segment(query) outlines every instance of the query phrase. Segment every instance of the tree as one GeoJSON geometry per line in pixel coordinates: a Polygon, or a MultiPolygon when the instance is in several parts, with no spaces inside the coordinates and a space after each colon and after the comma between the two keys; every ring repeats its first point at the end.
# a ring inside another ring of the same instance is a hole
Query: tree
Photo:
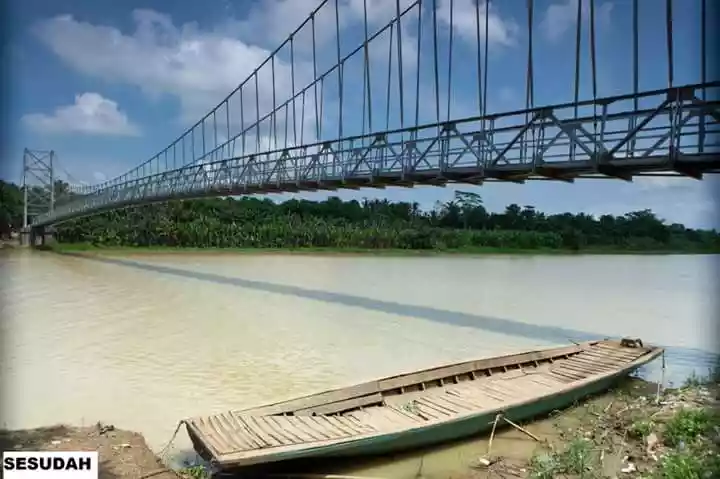
{"type": "MultiPolygon", "coordinates": [[[[532,206],[508,205],[502,213],[491,213],[486,210],[479,194],[457,191],[451,201],[437,204],[432,211],[423,211],[417,203],[382,200],[344,201],[336,197],[317,202],[293,199],[280,204],[264,197],[221,198],[175,201],[113,211],[62,223],[57,228],[60,242],[80,242],[111,246],[130,245],[142,246],[157,245],[188,247],[295,248],[302,247],[430,249],[459,248],[561,248],[580,250],[590,247],[708,251],[720,251],[720,236],[719,232],[691,229],[679,224],[667,225],[650,210],[635,211],[622,216],[603,215],[598,219],[590,215],[568,213],[545,215],[532,206]]],[[[7,223],[19,228],[22,223],[22,190],[13,184],[0,181],[0,230],[0,234],[7,234],[7,223]]],[[[58,183],[55,188],[58,195],[71,194],[66,184],[58,183]]]]}
{"type": "Polygon", "coordinates": [[[17,185],[0,180],[0,227],[5,235],[9,234],[9,230],[14,229],[21,229],[23,220],[23,195],[22,191],[17,185]]]}

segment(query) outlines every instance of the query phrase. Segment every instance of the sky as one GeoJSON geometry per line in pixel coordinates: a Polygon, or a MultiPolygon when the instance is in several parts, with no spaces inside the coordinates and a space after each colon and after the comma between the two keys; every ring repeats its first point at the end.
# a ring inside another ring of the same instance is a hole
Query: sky
{"type": "MultiPolygon", "coordinates": [[[[222,100],[255,70],[322,0],[206,0],[202,2],[159,0],[10,0],[4,54],[10,73],[10,101],[6,120],[10,135],[1,152],[0,177],[14,182],[21,179],[23,149],[54,149],[64,174],[74,182],[95,184],[122,174],[154,156],[222,100]]],[[[344,199],[367,197],[419,202],[424,208],[453,197],[455,189],[478,192],[490,210],[500,211],[508,204],[532,205],[548,213],[618,214],[649,208],[668,222],[680,222],[693,227],[720,227],[713,192],[720,189],[718,179],[647,178],[628,183],[620,181],[530,182],[524,184],[488,183],[483,186],[427,187],[332,192],[344,199]]],[[[479,115],[475,0],[455,0],[451,16],[449,0],[423,1],[422,25],[418,30],[417,7],[403,17],[404,124],[414,123],[416,98],[420,124],[436,122],[431,21],[434,3],[439,27],[441,119],[445,119],[448,105],[453,119],[479,115]],[[451,23],[453,35],[453,69],[447,68],[451,23]],[[450,94],[446,77],[452,71],[450,94]],[[420,84],[416,92],[415,79],[419,72],[420,84]]],[[[577,1],[583,1],[580,100],[593,98],[588,36],[590,0],[535,0],[533,4],[533,33],[534,107],[573,101],[577,1]]],[[[481,46],[485,43],[485,15],[487,11],[487,112],[512,111],[526,106],[527,41],[529,36],[526,0],[491,1],[489,10],[481,0],[481,46]]],[[[632,93],[631,0],[595,0],[597,95],[601,97],[632,93]]],[[[662,89],[668,85],[664,1],[640,0],[640,90],[662,89]]],[[[700,0],[674,1],[674,85],[700,83],[700,0]]],[[[295,70],[296,92],[312,81],[312,44],[308,26],[294,37],[292,62],[288,45],[275,58],[277,105],[292,96],[291,69],[295,70]]],[[[372,132],[385,129],[388,47],[397,55],[397,33],[391,46],[388,31],[370,43],[373,121],[372,132]]],[[[344,134],[367,131],[364,114],[363,73],[360,55],[354,55],[343,70],[344,134]]],[[[331,0],[316,17],[316,55],[320,72],[337,64],[335,0],[331,0]]],[[[338,0],[341,57],[361,44],[364,34],[363,0],[338,0]]],[[[337,76],[328,76],[321,139],[336,138],[339,125],[337,76]]],[[[370,34],[387,24],[397,8],[395,0],[367,0],[370,34]]],[[[270,64],[260,69],[257,102],[262,114],[273,109],[270,64]]],[[[309,105],[304,113],[286,117],[298,128],[302,123],[305,143],[319,139],[309,105]]],[[[400,126],[397,56],[394,58],[389,127],[400,126]]],[[[253,81],[241,89],[245,112],[255,99],[253,81]]],[[[237,95],[227,104],[236,115],[221,129],[239,126],[237,95]]],[[[272,143],[266,132],[257,135],[263,148],[272,143]]],[[[303,198],[322,199],[328,194],[304,192],[303,198]]],[[[709,79],[717,79],[717,73],[710,67],[709,79]]],[[[401,0],[401,8],[413,2],[401,0]]]]}

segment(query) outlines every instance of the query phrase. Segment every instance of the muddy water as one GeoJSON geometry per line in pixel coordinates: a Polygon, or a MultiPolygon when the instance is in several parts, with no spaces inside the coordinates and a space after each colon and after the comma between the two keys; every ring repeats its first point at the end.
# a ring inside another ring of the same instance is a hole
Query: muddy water
{"type": "MultiPolygon", "coordinates": [[[[156,451],[169,439],[179,418],[242,407],[451,361],[509,352],[600,336],[632,336],[668,347],[666,380],[680,382],[693,369],[703,374],[711,362],[715,336],[714,326],[717,256],[437,257],[421,258],[237,255],[141,255],[90,259],[15,250],[0,257],[3,359],[0,377],[3,387],[2,416],[6,427],[25,428],[60,422],[79,424],[100,420],[143,433],[156,451]]],[[[478,444],[472,441],[423,453],[423,474],[459,467],[477,456],[478,444]]],[[[415,477],[419,456],[403,455],[390,463],[365,465],[366,475],[385,477],[415,477]]],[[[659,363],[644,370],[649,379],[660,379],[659,363]]],[[[181,436],[178,450],[188,446],[181,436]]]]}

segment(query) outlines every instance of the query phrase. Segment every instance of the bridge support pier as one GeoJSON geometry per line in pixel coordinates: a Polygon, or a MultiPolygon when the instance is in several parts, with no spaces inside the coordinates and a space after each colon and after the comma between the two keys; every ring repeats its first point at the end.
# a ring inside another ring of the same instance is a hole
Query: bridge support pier
{"type": "Polygon", "coordinates": [[[31,244],[31,229],[27,227],[21,229],[19,237],[21,246],[30,246],[31,244]]]}
{"type": "Polygon", "coordinates": [[[30,227],[22,232],[22,244],[27,244],[33,247],[46,247],[52,244],[55,240],[55,230],[51,227],[40,227],[34,228],[30,227]]]}

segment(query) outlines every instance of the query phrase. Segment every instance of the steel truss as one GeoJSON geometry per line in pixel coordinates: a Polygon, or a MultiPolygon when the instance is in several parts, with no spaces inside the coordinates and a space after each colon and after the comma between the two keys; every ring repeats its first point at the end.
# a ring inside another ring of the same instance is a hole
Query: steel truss
{"type": "Polygon", "coordinates": [[[701,179],[703,173],[720,173],[720,101],[701,101],[696,92],[720,88],[720,82],[601,99],[577,104],[566,104],[427,125],[264,152],[183,167],[135,179],[116,182],[57,206],[54,211],[37,219],[36,225],[51,224],[107,210],[174,199],[254,194],[396,186],[412,187],[416,184],[443,186],[450,182],[481,184],[485,181],[553,180],[571,182],[578,178],[612,178],[632,181],[633,176],[667,172],[701,179]],[[654,100],[655,109],[628,109],[628,102],[654,100]],[[585,117],[577,113],[588,111],[585,117]]]}
{"type": "Polygon", "coordinates": [[[23,153],[23,201],[24,207],[23,226],[27,228],[32,218],[43,217],[53,214],[55,199],[54,183],[55,179],[54,172],[54,163],[55,155],[54,151],[30,150],[26,148],[23,153]]]}

